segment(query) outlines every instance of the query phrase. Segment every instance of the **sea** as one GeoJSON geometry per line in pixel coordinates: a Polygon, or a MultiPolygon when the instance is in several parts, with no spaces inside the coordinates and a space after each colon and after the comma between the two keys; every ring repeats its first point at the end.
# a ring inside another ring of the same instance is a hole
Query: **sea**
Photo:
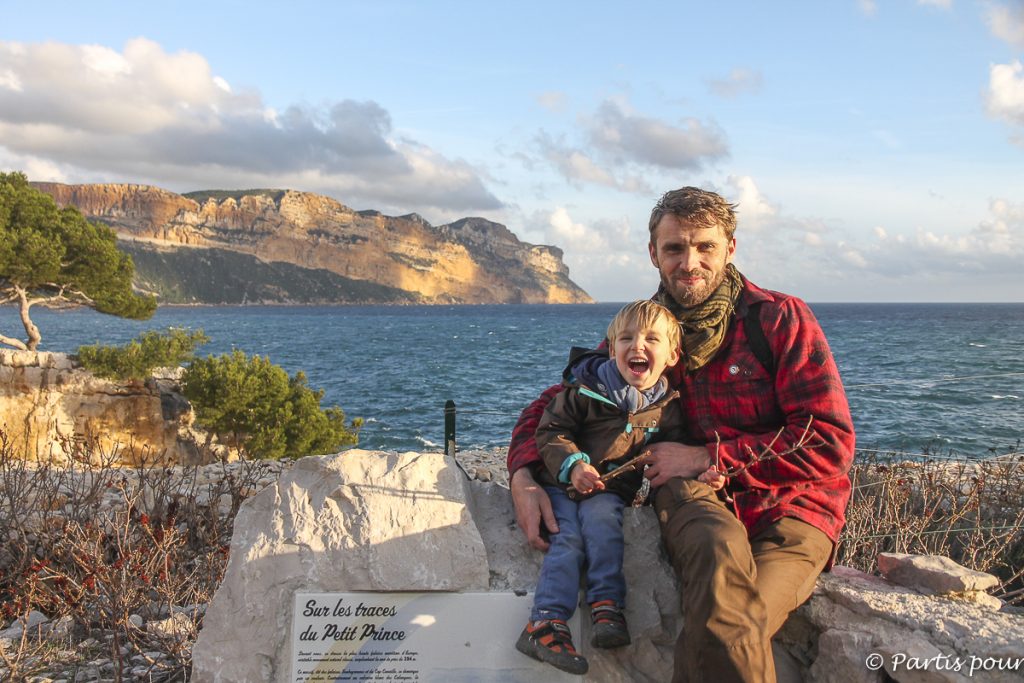
{"type": "MultiPolygon", "coordinates": [[[[443,449],[446,401],[455,403],[456,445],[461,450],[504,447],[520,411],[544,389],[559,380],[570,347],[598,345],[619,302],[586,305],[334,306],[231,306],[161,307],[149,321],[129,321],[83,309],[62,311],[34,308],[33,318],[44,336],[39,350],[73,353],[83,344],[122,344],[146,330],[174,327],[203,330],[211,342],[199,348],[199,355],[220,354],[236,349],[266,357],[292,374],[303,370],[312,388],[324,389],[323,405],[339,405],[349,417],[364,418],[358,447],[401,451],[443,449]]],[[[811,308],[825,331],[844,380],[856,428],[858,452],[972,459],[1021,451],[1024,434],[1024,304],[897,304],[811,303],[811,308]]],[[[0,334],[23,338],[23,330],[15,307],[0,307],[0,334]]]]}

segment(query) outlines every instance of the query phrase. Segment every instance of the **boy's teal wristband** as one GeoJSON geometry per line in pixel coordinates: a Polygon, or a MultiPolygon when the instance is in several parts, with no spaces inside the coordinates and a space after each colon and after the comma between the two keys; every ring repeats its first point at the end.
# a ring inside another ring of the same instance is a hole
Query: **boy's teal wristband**
{"type": "Polygon", "coordinates": [[[558,480],[562,483],[568,484],[571,483],[570,472],[572,468],[577,462],[582,461],[588,464],[590,463],[590,458],[586,453],[580,452],[565,459],[559,471],[558,480]]]}

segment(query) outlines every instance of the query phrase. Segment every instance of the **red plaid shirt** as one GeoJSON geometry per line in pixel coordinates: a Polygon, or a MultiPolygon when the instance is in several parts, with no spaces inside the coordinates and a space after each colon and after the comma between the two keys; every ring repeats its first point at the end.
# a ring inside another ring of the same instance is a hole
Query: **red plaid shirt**
{"type": "MultiPolygon", "coordinates": [[[[738,516],[752,534],[782,517],[793,517],[811,524],[836,541],[845,522],[845,510],[852,490],[848,474],[853,458],[855,437],[848,404],[835,362],[820,326],[806,304],[800,299],[760,288],[744,279],[744,289],[737,304],[737,317],[742,317],[750,305],[761,300],[760,322],[777,363],[774,381],[752,352],[742,324],[731,324],[721,347],[711,362],[692,374],[685,371],[683,362],[671,370],[670,379],[679,390],[688,433],[695,443],[706,444],[714,462],[717,430],[719,461],[728,470],[741,469],[728,484],[738,516]],[[777,454],[791,447],[803,436],[809,445],[783,457],[756,459],[770,446],[777,454]]],[[[540,461],[533,434],[546,404],[562,389],[561,384],[549,388],[523,411],[513,431],[509,449],[508,466],[510,473],[524,466],[536,466],[540,461]]]]}

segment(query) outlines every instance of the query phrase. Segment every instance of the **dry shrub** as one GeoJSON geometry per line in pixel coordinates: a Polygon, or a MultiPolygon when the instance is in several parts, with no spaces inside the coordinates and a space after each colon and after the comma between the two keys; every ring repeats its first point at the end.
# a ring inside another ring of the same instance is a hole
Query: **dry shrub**
{"type": "Polygon", "coordinates": [[[146,453],[98,453],[90,449],[72,462],[61,464],[29,463],[15,455],[4,433],[0,432],[0,620],[25,619],[33,609],[43,613],[51,620],[0,651],[0,679],[18,680],[39,672],[75,666],[84,656],[68,646],[92,638],[103,651],[94,654],[112,660],[114,680],[131,680],[128,669],[139,669],[139,654],[157,651],[168,656],[150,660],[146,680],[185,680],[191,664],[191,648],[205,609],[222,577],[227,561],[231,526],[241,501],[257,491],[257,482],[268,472],[268,464],[256,461],[224,465],[222,475],[203,481],[197,467],[146,466],[160,461],[146,453]],[[155,633],[146,626],[170,618],[173,627],[155,633]],[[140,464],[128,471],[112,464],[127,458],[140,464]],[[67,636],[63,642],[52,633],[57,622],[67,636]],[[137,628],[133,614],[144,619],[145,628],[137,628]]]}
{"type": "Polygon", "coordinates": [[[978,461],[925,459],[910,461],[900,459],[897,454],[871,454],[854,465],[851,474],[854,490],[839,548],[838,563],[869,572],[874,571],[878,552],[944,555],[968,568],[993,574],[1000,578],[1002,585],[993,593],[1012,604],[1024,604],[1024,507],[1021,503],[1024,489],[1024,456],[1012,455],[978,461]]]}

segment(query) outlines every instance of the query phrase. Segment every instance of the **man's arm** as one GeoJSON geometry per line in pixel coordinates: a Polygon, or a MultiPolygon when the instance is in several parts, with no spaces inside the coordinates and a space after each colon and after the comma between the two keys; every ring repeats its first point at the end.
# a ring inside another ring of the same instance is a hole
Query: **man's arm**
{"type": "Polygon", "coordinates": [[[554,397],[565,388],[561,383],[550,387],[543,392],[522,411],[512,431],[508,453],[507,462],[510,478],[520,469],[525,467],[532,468],[541,465],[541,458],[536,444],[535,433],[545,409],[554,397]]]}
{"type": "Polygon", "coordinates": [[[558,533],[558,528],[548,496],[534,478],[532,469],[542,464],[535,438],[536,429],[547,405],[564,387],[559,383],[548,388],[535,400],[523,410],[513,430],[510,442],[507,464],[510,474],[509,483],[518,525],[525,535],[530,546],[543,551],[548,550],[549,544],[541,534],[541,523],[549,533],[558,533]]]}
{"type": "MultiPolygon", "coordinates": [[[[723,466],[729,469],[740,469],[735,481],[748,488],[763,488],[797,485],[811,481],[830,479],[846,473],[853,461],[854,431],[847,401],[839,374],[823,332],[810,310],[801,300],[793,298],[783,301],[770,316],[766,305],[762,311],[766,334],[777,362],[774,386],[777,405],[784,417],[780,429],[759,433],[747,433],[727,427],[722,428],[717,453],[723,466]],[[768,447],[776,454],[793,448],[802,440],[808,444],[782,457],[771,457],[768,447]]],[[[708,443],[707,448],[709,459],[714,459],[716,443],[708,443]]]]}

